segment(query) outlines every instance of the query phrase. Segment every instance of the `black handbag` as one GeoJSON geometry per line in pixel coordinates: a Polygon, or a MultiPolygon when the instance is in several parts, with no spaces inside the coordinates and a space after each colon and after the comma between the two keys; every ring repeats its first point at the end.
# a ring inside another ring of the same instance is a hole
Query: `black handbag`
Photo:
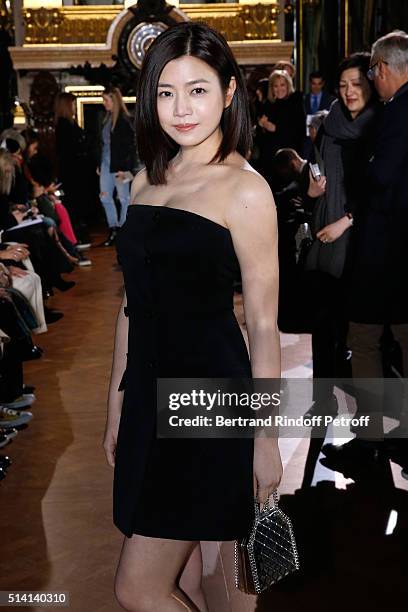
{"type": "Polygon", "coordinates": [[[251,530],[247,537],[235,542],[235,584],[238,589],[249,594],[259,594],[289,574],[299,569],[300,565],[292,524],[289,518],[278,506],[278,496],[276,490],[273,494],[274,505],[271,509],[267,500],[261,512],[259,502],[255,499],[255,519],[251,530]]]}

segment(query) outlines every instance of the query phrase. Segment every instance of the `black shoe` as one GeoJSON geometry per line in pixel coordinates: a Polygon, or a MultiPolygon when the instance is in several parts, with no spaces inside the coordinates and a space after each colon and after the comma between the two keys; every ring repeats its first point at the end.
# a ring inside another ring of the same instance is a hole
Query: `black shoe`
{"type": "MultiPolygon", "coordinates": [[[[11,438],[9,437],[4,433],[0,433],[0,448],[2,448],[6,446],[11,442],[11,438]]],[[[4,431],[3,429],[2,431],[4,431]]]]}
{"type": "Polygon", "coordinates": [[[387,458],[382,451],[375,444],[357,440],[363,444],[357,451],[358,445],[356,444],[354,448],[349,446],[352,441],[343,445],[335,447],[336,450],[329,456],[320,459],[320,463],[325,467],[334,471],[341,473],[347,478],[365,477],[368,474],[373,474],[377,468],[383,469],[383,460],[387,458]]]}
{"type": "Polygon", "coordinates": [[[33,394],[36,388],[35,386],[31,385],[29,385],[23,384],[23,393],[26,394],[33,394]]]}
{"type": "Polygon", "coordinates": [[[2,469],[7,469],[12,463],[12,462],[11,458],[6,455],[0,455],[0,467],[4,468],[2,469]]]}
{"type": "Polygon", "coordinates": [[[328,444],[323,446],[322,451],[326,456],[320,460],[321,465],[329,469],[341,473],[347,478],[363,477],[369,473],[373,473],[375,469],[379,467],[381,459],[386,458],[376,442],[370,442],[356,438],[342,445],[338,445],[328,444]]]}
{"type": "Polygon", "coordinates": [[[43,291],[43,296],[44,300],[46,300],[55,295],[52,289],[50,288],[43,291]]]}
{"type": "Polygon", "coordinates": [[[39,359],[42,357],[43,353],[44,352],[42,348],[36,345],[31,345],[33,346],[27,346],[22,348],[19,353],[20,359],[23,361],[29,361],[39,359]]]}
{"type": "Polygon", "coordinates": [[[76,281],[65,281],[65,280],[61,278],[54,282],[54,286],[61,291],[64,292],[70,289],[76,285],[76,281]]]}
{"type": "Polygon", "coordinates": [[[64,315],[63,313],[49,309],[49,308],[45,307],[44,310],[45,316],[45,320],[47,324],[51,324],[61,319],[64,315]]]}
{"type": "Polygon", "coordinates": [[[77,250],[78,251],[83,251],[88,249],[92,246],[90,241],[86,242],[79,241],[75,246],[75,247],[77,250]]]}
{"type": "Polygon", "coordinates": [[[332,395],[331,399],[321,400],[316,400],[306,413],[305,412],[304,418],[312,418],[315,416],[337,416],[338,412],[338,402],[336,396],[332,395]]]}
{"type": "Polygon", "coordinates": [[[108,238],[104,241],[102,246],[108,247],[113,246],[113,245],[115,242],[118,229],[119,228],[111,228],[110,231],[108,238]]]}
{"type": "Polygon", "coordinates": [[[44,352],[42,348],[38,346],[33,346],[33,347],[30,352],[25,355],[23,359],[25,361],[27,361],[39,359],[42,357],[43,353],[44,352]]]}

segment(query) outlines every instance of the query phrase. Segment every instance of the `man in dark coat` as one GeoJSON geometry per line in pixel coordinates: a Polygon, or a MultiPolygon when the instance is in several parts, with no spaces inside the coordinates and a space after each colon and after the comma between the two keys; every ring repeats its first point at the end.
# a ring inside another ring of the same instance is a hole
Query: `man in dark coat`
{"type": "Polygon", "coordinates": [[[329,110],[332,103],[335,98],[324,89],[325,85],[325,81],[322,74],[318,71],[310,73],[309,80],[310,92],[305,95],[304,102],[306,115],[312,115],[322,110],[329,110]]]}
{"type": "MultiPolygon", "coordinates": [[[[371,441],[383,432],[381,419],[382,397],[378,397],[378,403],[374,401],[371,392],[383,375],[379,345],[385,326],[389,327],[401,347],[403,375],[408,378],[408,262],[407,258],[408,212],[408,33],[396,31],[381,38],[373,44],[369,78],[373,79],[377,91],[384,105],[378,121],[373,153],[370,159],[367,177],[361,177],[367,184],[367,197],[355,219],[354,263],[350,296],[351,302],[349,344],[352,354],[353,377],[359,379],[372,378],[370,389],[362,392],[358,413],[370,413],[373,429],[365,435],[371,441]]],[[[392,438],[399,438],[387,442],[386,449],[389,457],[404,466],[402,474],[408,478],[408,449],[406,443],[408,432],[408,417],[407,412],[408,394],[405,388],[405,397],[401,398],[402,411],[400,417],[400,426],[393,431],[392,438]]],[[[331,445],[326,445],[324,452],[333,465],[341,459],[344,465],[347,453],[351,462],[351,451],[367,449],[361,442],[364,433],[361,429],[356,431],[357,439],[336,449],[331,445]]],[[[402,390],[407,382],[402,379],[402,390]]]]}

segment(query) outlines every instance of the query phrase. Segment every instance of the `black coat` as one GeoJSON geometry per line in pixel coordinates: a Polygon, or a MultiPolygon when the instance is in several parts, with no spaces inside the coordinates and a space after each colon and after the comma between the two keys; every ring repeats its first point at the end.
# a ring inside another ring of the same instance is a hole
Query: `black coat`
{"type": "MultiPolygon", "coordinates": [[[[110,144],[110,172],[114,173],[120,171],[131,171],[137,166],[136,159],[136,148],[135,135],[131,117],[120,112],[114,128],[111,133],[110,144]]],[[[101,164],[102,144],[101,138],[99,150],[99,165],[101,164]]]]}
{"type": "Polygon", "coordinates": [[[0,193],[0,230],[6,230],[13,226],[17,225],[17,221],[10,211],[10,206],[11,202],[9,196],[0,193]]]}
{"type": "Polygon", "coordinates": [[[276,132],[266,132],[266,145],[268,148],[268,154],[273,157],[277,150],[284,148],[292,148],[299,152],[301,152],[306,132],[306,127],[305,116],[302,104],[302,97],[296,91],[286,99],[279,99],[272,103],[268,101],[265,106],[265,113],[269,120],[276,125],[276,132]]]}
{"type": "Polygon", "coordinates": [[[58,162],[58,176],[63,182],[64,190],[68,189],[66,183],[72,183],[76,184],[81,181],[84,171],[84,164],[86,164],[88,156],[88,148],[86,136],[84,130],[75,122],[62,117],[59,118],[55,129],[57,158],[58,162]]]}
{"type": "Polygon", "coordinates": [[[373,152],[369,162],[366,178],[367,190],[367,198],[360,209],[355,229],[351,297],[351,320],[363,323],[408,323],[408,293],[407,288],[408,272],[407,253],[408,207],[408,82],[396,94],[382,109],[377,124],[373,152]]]}
{"type": "Polygon", "coordinates": [[[303,97],[299,92],[295,92],[285,99],[278,99],[272,103],[268,100],[266,101],[261,109],[262,114],[266,115],[269,121],[276,125],[276,132],[270,132],[262,128],[257,131],[257,144],[259,148],[259,164],[260,170],[269,183],[276,188],[277,180],[272,171],[272,160],[276,152],[282,148],[293,148],[299,153],[303,150],[303,145],[306,133],[306,124],[303,106],[303,97]]]}

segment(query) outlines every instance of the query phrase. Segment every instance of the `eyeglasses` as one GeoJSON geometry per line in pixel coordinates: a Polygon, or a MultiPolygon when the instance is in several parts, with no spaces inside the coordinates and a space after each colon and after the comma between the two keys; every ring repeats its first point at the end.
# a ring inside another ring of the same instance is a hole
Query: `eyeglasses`
{"type": "Polygon", "coordinates": [[[381,59],[379,59],[376,63],[371,66],[367,72],[367,78],[370,80],[374,80],[375,76],[375,69],[377,65],[381,62],[388,65],[388,62],[385,61],[381,59]]]}

